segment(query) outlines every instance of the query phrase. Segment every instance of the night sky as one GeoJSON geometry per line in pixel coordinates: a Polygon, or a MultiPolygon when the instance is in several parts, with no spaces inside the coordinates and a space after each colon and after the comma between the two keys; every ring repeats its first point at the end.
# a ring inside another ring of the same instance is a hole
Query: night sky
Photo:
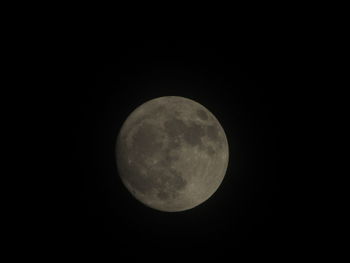
{"type": "Polygon", "coordinates": [[[112,45],[89,46],[89,48],[75,47],[80,52],[71,51],[71,59],[66,61],[60,72],[69,84],[57,90],[59,105],[57,112],[60,117],[63,146],[59,180],[62,185],[57,227],[57,241],[64,251],[70,251],[76,255],[94,253],[108,253],[135,258],[153,257],[165,260],[174,257],[183,257],[185,252],[194,258],[227,257],[233,260],[242,255],[258,257],[263,254],[274,255],[284,254],[291,245],[291,220],[288,214],[288,204],[286,200],[286,186],[292,175],[285,163],[288,142],[287,125],[291,100],[283,68],[284,51],[271,44],[257,44],[233,39],[151,40],[143,39],[118,42],[112,45]],[[182,96],[197,101],[208,109],[217,117],[226,133],[230,149],[229,164],[225,178],[216,193],[204,203],[188,211],[173,213],[160,212],[147,207],[132,197],[120,180],[116,166],[115,145],[118,132],[126,118],[136,107],[149,100],[161,96],[182,96]]]}

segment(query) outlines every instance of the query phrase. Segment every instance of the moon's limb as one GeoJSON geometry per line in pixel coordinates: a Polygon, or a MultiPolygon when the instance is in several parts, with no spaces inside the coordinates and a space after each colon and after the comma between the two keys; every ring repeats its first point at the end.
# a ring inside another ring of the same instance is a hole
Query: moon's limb
{"type": "Polygon", "coordinates": [[[146,205],[161,211],[181,211],[190,209],[204,202],[217,190],[223,179],[227,168],[229,155],[227,138],[223,129],[215,116],[204,107],[195,101],[181,97],[169,96],[151,100],[143,104],[133,111],[123,125],[118,136],[116,149],[118,170],[124,184],[134,197],[146,205]]]}

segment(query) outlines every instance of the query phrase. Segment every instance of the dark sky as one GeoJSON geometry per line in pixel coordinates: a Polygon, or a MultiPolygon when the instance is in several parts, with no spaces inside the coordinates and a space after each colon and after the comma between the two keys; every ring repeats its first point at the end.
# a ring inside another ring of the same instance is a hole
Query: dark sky
{"type": "Polygon", "coordinates": [[[77,46],[77,54],[72,50],[70,59],[66,61],[60,72],[69,84],[57,90],[57,99],[62,101],[57,112],[61,118],[62,142],[64,146],[62,152],[63,173],[59,179],[63,185],[62,192],[57,241],[67,250],[77,254],[90,251],[135,257],[152,256],[159,257],[180,256],[187,252],[195,258],[203,259],[214,255],[227,256],[234,260],[237,253],[257,257],[263,253],[276,255],[285,253],[291,245],[291,222],[286,194],[288,182],[293,177],[286,163],[291,153],[286,154],[290,135],[288,123],[292,101],[284,64],[286,50],[276,47],[273,42],[258,44],[235,39],[149,40],[143,39],[117,42],[112,45],[101,45],[85,48],[77,46]],[[218,118],[226,133],[230,148],[230,160],[226,176],[218,191],[207,201],[194,209],[177,213],[164,213],[146,207],[132,197],[119,179],[115,161],[115,148],[116,137],[123,122],[136,107],[150,99],[169,95],[182,96],[195,100],[207,108],[218,118]]]}

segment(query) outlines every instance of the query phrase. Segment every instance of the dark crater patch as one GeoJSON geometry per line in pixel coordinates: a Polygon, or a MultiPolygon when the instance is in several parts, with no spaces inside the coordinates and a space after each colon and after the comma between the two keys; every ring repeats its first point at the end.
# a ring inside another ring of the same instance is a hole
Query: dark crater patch
{"type": "Polygon", "coordinates": [[[180,172],[174,169],[170,169],[171,174],[173,175],[172,178],[172,184],[171,184],[173,189],[177,190],[181,190],[182,189],[186,186],[186,182],[184,178],[182,177],[180,172]]]}
{"type": "MultiPolygon", "coordinates": [[[[201,137],[205,136],[205,131],[204,126],[199,125],[195,123],[194,122],[189,125],[186,125],[185,122],[179,119],[175,118],[171,119],[173,120],[168,120],[164,122],[164,129],[165,131],[169,136],[171,140],[177,137],[178,137],[182,136],[185,142],[192,146],[200,145],[201,143],[201,137]]],[[[171,147],[170,143],[176,143],[174,142],[170,142],[169,147],[171,147]]]]}
{"type": "Polygon", "coordinates": [[[203,137],[205,133],[203,126],[194,123],[190,125],[192,126],[187,127],[184,134],[184,138],[185,142],[186,142],[192,146],[200,145],[201,143],[201,137],[203,137]]]}
{"type": "Polygon", "coordinates": [[[156,180],[155,189],[159,190],[157,195],[159,199],[164,200],[172,198],[174,198],[178,195],[178,191],[182,189],[186,186],[187,182],[182,178],[181,173],[173,169],[169,169],[171,170],[163,170],[163,172],[158,172],[154,175],[159,178],[157,179],[156,180]]]}
{"type": "Polygon", "coordinates": [[[157,112],[155,113],[160,112],[167,110],[166,109],[166,107],[164,105],[160,105],[156,107],[152,112],[152,113],[157,112]]]}
{"type": "Polygon", "coordinates": [[[198,115],[200,119],[204,120],[208,120],[208,116],[206,112],[203,110],[198,110],[197,112],[197,116],[198,115]]]}
{"type": "Polygon", "coordinates": [[[180,147],[180,143],[178,139],[177,142],[175,139],[177,138],[170,137],[169,140],[168,144],[168,148],[169,150],[174,149],[176,149],[180,147]]]}
{"type": "Polygon", "coordinates": [[[169,136],[174,138],[175,137],[182,135],[186,129],[186,125],[185,124],[182,120],[175,118],[171,119],[164,122],[164,127],[165,131],[169,136]]]}
{"type": "Polygon", "coordinates": [[[158,192],[157,197],[162,200],[166,200],[169,199],[169,194],[162,190],[158,192]]]}
{"type": "Polygon", "coordinates": [[[208,155],[213,156],[215,153],[215,151],[212,146],[209,145],[206,149],[206,150],[208,154],[208,155]]]}
{"type": "Polygon", "coordinates": [[[170,167],[172,163],[178,160],[179,160],[179,155],[177,154],[172,154],[170,153],[170,149],[168,149],[165,153],[164,157],[161,161],[160,163],[164,166],[169,167],[170,167]]]}

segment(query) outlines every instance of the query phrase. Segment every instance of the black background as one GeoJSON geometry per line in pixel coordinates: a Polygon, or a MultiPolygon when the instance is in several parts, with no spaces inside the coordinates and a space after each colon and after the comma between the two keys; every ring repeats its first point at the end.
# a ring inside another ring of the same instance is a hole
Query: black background
{"type": "Polygon", "coordinates": [[[55,102],[58,123],[55,129],[59,131],[57,153],[60,157],[57,167],[57,183],[60,187],[54,225],[48,229],[56,229],[49,236],[62,250],[89,257],[90,253],[102,254],[109,253],[132,258],[166,258],[188,254],[198,259],[224,257],[234,258],[238,255],[258,257],[262,254],[285,256],[294,242],[290,205],[285,195],[292,176],[289,161],[292,154],[290,148],[291,122],[290,105],[294,102],[286,75],[288,62],[287,49],[273,41],[256,43],[235,39],[181,39],[143,40],[126,40],[108,45],[92,45],[88,48],[77,45],[69,54],[58,72],[66,84],[54,90],[51,101],[55,102]],[[207,201],[191,210],[175,213],[165,213],[148,208],[133,198],[126,189],[119,178],[116,166],[115,145],[118,132],[127,116],[139,105],[153,98],[170,95],[187,97],[205,106],[218,118],[226,133],[230,150],[230,158],[227,173],[218,191],[207,201]]]}

